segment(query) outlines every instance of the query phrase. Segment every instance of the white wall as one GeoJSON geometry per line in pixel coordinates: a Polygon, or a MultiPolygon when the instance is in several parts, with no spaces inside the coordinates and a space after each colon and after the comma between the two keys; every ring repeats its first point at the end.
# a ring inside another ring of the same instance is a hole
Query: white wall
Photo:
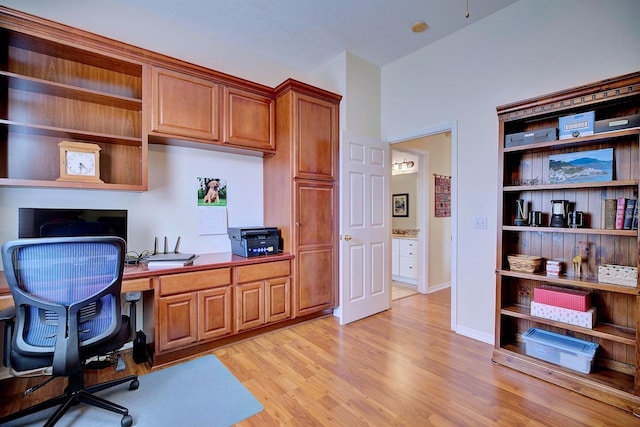
{"type": "Polygon", "coordinates": [[[451,218],[458,221],[457,304],[457,332],[492,343],[494,333],[497,182],[497,151],[498,125],[495,106],[634,71],[640,70],[640,2],[636,0],[522,0],[436,43],[382,68],[382,139],[389,141],[398,140],[443,123],[458,121],[458,218],[451,218]],[[475,216],[486,216],[489,220],[488,230],[472,229],[475,216]]]}

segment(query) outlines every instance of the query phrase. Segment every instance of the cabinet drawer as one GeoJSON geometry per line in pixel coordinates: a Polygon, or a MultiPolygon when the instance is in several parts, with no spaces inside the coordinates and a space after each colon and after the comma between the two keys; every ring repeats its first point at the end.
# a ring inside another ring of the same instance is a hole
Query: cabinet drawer
{"type": "Polygon", "coordinates": [[[160,277],[160,294],[161,296],[179,293],[195,291],[231,284],[231,268],[222,268],[219,269],[188,273],[183,273],[171,275],[165,275],[160,277]]]}
{"type": "Polygon", "coordinates": [[[287,259],[283,261],[271,262],[238,267],[236,269],[236,283],[244,283],[278,277],[286,276],[290,275],[290,263],[287,259]]]}
{"type": "Polygon", "coordinates": [[[400,268],[399,275],[403,277],[414,278],[414,279],[418,277],[418,261],[416,258],[404,257],[400,257],[400,268]]]}
{"type": "Polygon", "coordinates": [[[121,292],[142,291],[148,290],[152,289],[151,282],[151,278],[142,278],[140,279],[136,279],[124,280],[122,283],[122,288],[121,292]]]}
{"type": "Polygon", "coordinates": [[[418,248],[418,242],[417,240],[407,239],[399,239],[399,246],[401,250],[404,249],[412,249],[417,250],[418,248]]]}
{"type": "Polygon", "coordinates": [[[419,255],[417,245],[414,247],[400,247],[399,253],[401,257],[412,257],[417,258],[419,255]]]}

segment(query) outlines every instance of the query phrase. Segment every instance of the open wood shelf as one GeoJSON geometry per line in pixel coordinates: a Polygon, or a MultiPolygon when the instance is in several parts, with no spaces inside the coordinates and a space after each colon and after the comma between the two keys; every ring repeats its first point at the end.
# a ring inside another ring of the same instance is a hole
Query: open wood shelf
{"type": "Polygon", "coordinates": [[[73,129],[62,128],[24,123],[16,122],[0,119],[0,125],[8,127],[11,132],[22,133],[34,135],[53,137],[57,137],[65,139],[74,139],[89,142],[100,142],[113,144],[138,146],[142,144],[142,138],[119,135],[90,132],[73,129]]]}
{"type": "Polygon", "coordinates": [[[562,148],[571,148],[580,146],[589,145],[599,142],[603,142],[632,135],[640,135],[640,127],[621,130],[599,133],[593,135],[581,137],[560,140],[556,140],[510,147],[505,147],[503,150],[504,153],[508,153],[530,151],[545,151],[551,148],[559,149],[562,148]]]}
{"type": "Polygon", "coordinates": [[[633,396],[634,390],[634,380],[632,375],[595,365],[590,374],[585,374],[572,370],[526,355],[524,344],[520,343],[504,344],[500,350],[494,350],[493,360],[500,363],[522,368],[523,363],[529,365],[528,373],[571,389],[580,383],[580,388],[592,386],[599,390],[605,388],[614,393],[620,392],[625,394],[624,399],[636,401],[640,404],[640,397],[633,396]]]}
{"type": "Polygon", "coordinates": [[[497,274],[502,276],[533,280],[548,283],[553,283],[561,285],[578,287],[590,289],[596,289],[606,291],[610,291],[623,294],[640,295],[640,290],[636,287],[630,287],[600,282],[596,279],[584,278],[578,278],[562,274],[558,276],[548,275],[544,272],[532,273],[508,270],[496,270],[497,274]]]}
{"type": "Polygon", "coordinates": [[[572,183],[566,184],[552,184],[526,185],[521,185],[517,186],[513,185],[506,185],[502,188],[504,192],[542,191],[547,190],[554,190],[558,191],[576,189],[595,188],[618,187],[637,187],[640,180],[634,179],[632,180],[619,180],[599,182],[572,183]]]}
{"type": "Polygon", "coordinates": [[[64,97],[77,100],[120,108],[136,111],[142,111],[142,99],[121,96],[114,94],[96,91],[60,83],[53,82],[21,75],[15,73],[0,71],[0,78],[8,78],[8,86],[12,89],[40,93],[60,97],[64,97]]]}
{"type": "Polygon", "coordinates": [[[591,329],[581,327],[547,319],[531,315],[529,306],[520,305],[511,305],[501,308],[502,315],[529,320],[543,324],[557,327],[572,331],[629,345],[635,345],[635,339],[636,331],[633,329],[610,324],[598,323],[591,329]]]}
{"type": "Polygon", "coordinates": [[[582,234],[604,235],[617,236],[623,236],[636,237],[638,234],[638,230],[621,230],[609,229],[589,228],[583,227],[573,228],[563,227],[565,228],[557,227],[543,227],[519,226],[503,225],[502,227],[503,231],[532,232],[557,233],[582,234]]]}

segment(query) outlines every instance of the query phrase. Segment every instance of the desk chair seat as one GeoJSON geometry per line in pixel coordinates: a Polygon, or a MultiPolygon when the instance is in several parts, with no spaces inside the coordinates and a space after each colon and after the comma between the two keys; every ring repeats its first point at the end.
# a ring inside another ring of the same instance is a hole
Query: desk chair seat
{"type": "Polygon", "coordinates": [[[94,393],[119,384],[130,382],[129,389],[134,390],[139,386],[137,376],[133,375],[88,387],[84,387],[84,371],[87,359],[111,353],[119,349],[132,338],[135,325],[129,317],[121,314],[121,287],[124,264],[125,245],[122,239],[115,237],[57,237],[55,238],[23,239],[5,243],[2,247],[2,258],[8,283],[15,303],[15,317],[4,316],[11,336],[8,358],[12,369],[19,372],[51,367],[52,378],[61,376],[68,377],[68,385],[62,395],[0,419],[0,425],[52,407],[59,406],[44,426],[53,426],[69,408],[82,402],[121,414],[121,426],[132,426],[133,420],[126,408],[93,395],[94,393]]]}

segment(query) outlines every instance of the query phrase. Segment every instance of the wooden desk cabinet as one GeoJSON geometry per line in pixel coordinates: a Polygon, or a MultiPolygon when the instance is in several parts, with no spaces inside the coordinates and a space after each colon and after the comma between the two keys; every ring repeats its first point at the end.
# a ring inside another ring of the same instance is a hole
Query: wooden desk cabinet
{"type": "Polygon", "coordinates": [[[166,360],[171,358],[168,353],[184,350],[253,329],[289,319],[291,315],[290,275],[291,271],[290,259],[280,257],[272,260],[264,259],[247,265],[226,263],[218,267],[215,263],[205,270],[181,272],[177,270],[160,271],[155,279],[154,316],[155,336],[154,351],[166,360]]]}
{"type": "Polygon", "coordinates": [[[231,299],[232,290],[231,285],[231,268],[221,268],[197,272],[165,275],[159,277],[157,336],[158,338],[157,350],[161,352],[184,347],[199,341],[215,338],[232,333],[231,316],[232,312],[231,299]]]}
{"type": "Polygon", "coordinates": [[[277,262],[238,267],[236,271],[235,303],[236,315],[235,332],[251,329],[266,324],[290,318],[290,261],[277,262]]]}

